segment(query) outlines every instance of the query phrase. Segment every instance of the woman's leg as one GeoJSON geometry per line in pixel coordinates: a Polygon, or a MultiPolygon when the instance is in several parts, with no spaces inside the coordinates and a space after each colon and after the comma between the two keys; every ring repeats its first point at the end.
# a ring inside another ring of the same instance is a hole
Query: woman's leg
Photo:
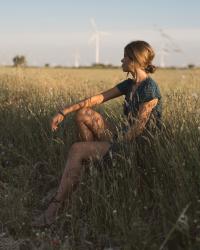
{"type": "Polygon", "coordinates": [[[111,144],[108,142],[78,142],[73,144],[69,151],[68,156],[67,162],[63,173],[59,187],[55,198],[62,201],[68,196],[71,194],[73,189],[79,181],[80,179],[81,172],[83,165],[82,166],[82,161],[90,158],[91,159],[96,160],[101,158],[106,154],[109,149],[111,144]]]}
{"type": "Polygon", "coordinates": [[[74,188],[76,187],[80,180],[82,168],[85,165],[82,165],[82,161],[90,158],[96,160],[102,157],[106,154],[109,149],[111,144],[105,141],[103,142],[78,142],[73,144],[69,151],[68,156],[67,162],[63,173],[59,187],[57,193],[55,197],[55,201],[60,201],[58,202],[52,202],[49,206],[45,212],[45,218],[46,222],[44,222],[44,217],[43,215],[36,221],[35,226],[43,226],[44,223],[51,224],[55,219],[56,214],[60,206],[59,202],[62,203],[66,198],[69,199],[72,193],[74,188]]]}
{"type": "Polygon", "coordinates": [[[49,207],[48,207],[43,216],[39,217],[33,225],[38,226],[45,224],[44,217],[45,217],[46,223],[49,224],[55,220],[56,213],[60,206],[60,204],[67,198],[68,200],[73,190],[79,182],[82,166],[83,168],[82,161],[90,158],[94,159],[98,159],[98,157],[103,157],[107,152],[110,146],[109,142],[112,137],[112,134],[116,129],[104,119],[100,114],[89,108],[83,108],[76,113],[76,122],[79,132],[80,139],[84,142],[78,142],[72,145],[71,149],[69,150],[67,162],[61,180],[57,193],[54,199],[55,201],[50,203],[49,207]],[[60,202],[54,202],[58,200],[60,202]],[[96,141],[100,140],[101,142],[96,141]]]}
{"type": "Polygon", "coordinates": [[[95,111],[90,108],[84,108],[79,110],[76,114],[76,122],[79,132],[80,139],[83,141],[109,141],[112,137],[112,135],[115,130],[114,126],[113,126],[106,121],[99,113],[95,111]]]}

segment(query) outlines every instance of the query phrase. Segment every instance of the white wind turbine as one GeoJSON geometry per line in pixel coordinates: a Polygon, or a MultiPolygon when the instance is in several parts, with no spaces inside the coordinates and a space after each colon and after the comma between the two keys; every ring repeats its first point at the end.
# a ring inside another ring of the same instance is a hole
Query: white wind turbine
{"type": "Polygon", "coordinates": [[[94,41],[95,41],[95,63],[97,64],[99,63],[100,45],[100,37],[102,37],[108,35],[109,35],[109,33],[101,31],[100,32],[97,28],[97,26],[94,19],[92,18],[91,17],[90,21],[93,28],[93,32],[92,36],[91,36],[89,41],[90,43],[94,41]]]}
{"type": "Polygon", "coordinates": [[[173,52],[178,53],[182,53],[182,51],[177,45],[174,41],[167,33],[162,30],[164,29],[157,28],[157,29],[159,32],[162,39],[160,51],[159,49],[158,53],[160,56],[160,67],[165,67],[165,60],[166,56],[173,52]]]}
{"type": "Polygon", "coordinates": [[[80,55],[78,50],[76,50],[74,57],[74,65],[77,69],[80,65],[80,55]]]}

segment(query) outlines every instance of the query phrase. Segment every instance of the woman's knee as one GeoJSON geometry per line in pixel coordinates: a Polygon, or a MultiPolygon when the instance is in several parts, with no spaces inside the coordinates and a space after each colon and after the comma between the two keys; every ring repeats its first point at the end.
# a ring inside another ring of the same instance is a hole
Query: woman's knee
{"type": "Polygon", "coordinates": [[[77,123],[78,121],[78,123],[83,121],[86,117],[87,115],[87,117],[91,115],[92,113],[92,109],[90,108],[83,108],[79,110],[76,112],[76,114],[75,119],[77,123]]]}

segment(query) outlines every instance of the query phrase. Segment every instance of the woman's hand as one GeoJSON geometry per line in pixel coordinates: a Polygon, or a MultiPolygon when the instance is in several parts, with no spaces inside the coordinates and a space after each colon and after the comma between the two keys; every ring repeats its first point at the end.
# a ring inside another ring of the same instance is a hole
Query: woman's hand
{"type": "Polygon", "coordinates": [[[56,114],[53,118],[51,123],[51,127],[52,131],[56,131],[58,129],[58,125],[64,120],[64,116],[61,114],[60,113],[56,114]]]}

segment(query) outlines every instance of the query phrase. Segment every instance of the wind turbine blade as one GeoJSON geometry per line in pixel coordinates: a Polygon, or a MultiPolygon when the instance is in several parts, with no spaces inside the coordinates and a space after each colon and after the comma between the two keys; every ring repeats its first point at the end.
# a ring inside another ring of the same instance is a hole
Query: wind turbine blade
{"type": "Polygon", "coordinates": [[[163,50],[165,53],[169,53],[169,50],[167,48],[163,48],[163,50]]]}
{"type": "Polygon", "coordinates": [[[171,41],[172,39],[170,36],[163,32],[161,32],[161,36],[166,38],[171,41]]]}
{"type": "Polygon", "coordinates": [[[183,52],[182,51],[182,50],[177,48],[173,50],[176,52],[179,53],[183,52]]]}
{"type": "Polygon", "coordinates": [[[108,32],[105,32],[101,31],[100,30],[99,35],[104,36],[112,35],[108,32]]]}
{"type": "Polygon", "coordinates": [[[95,31],[99,30],[97,28],[97,27],[96,23],[94,19],[95,18],[90,18],[90,21],[92,26],[95,31]]]}
{"type": "Polygon", "coordinates": [[[97,35],[95,34],[93,34],[90,38],[88,42],[90,44],[96,40],[97,35]]]}

